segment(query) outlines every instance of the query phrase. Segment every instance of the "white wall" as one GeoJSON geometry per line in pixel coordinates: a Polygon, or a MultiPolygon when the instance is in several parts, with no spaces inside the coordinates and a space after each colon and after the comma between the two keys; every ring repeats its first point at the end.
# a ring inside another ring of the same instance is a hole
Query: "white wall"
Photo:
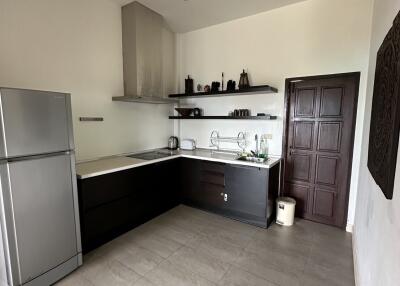
{"type": "Polygon", "coordinates": [[[86,159],[144,149],[166,146],[168,137],[173,133],[173,125],[167,118],[170,112],[171,106],[123,103],[111,101],[112,96],[123,95],[121,19],[121,10],[120,6],[107,0],[37,0],[33,1],[15,0],[0,0],[0,86],[68,92],[72,94],[72,102],[77,159],[86,159]],[[78,116],[102,116],[106,120],[101,123],[82,123],[78,121],[78,116]]]}
{"type": "Polygon", "coordinates": [[[390,286],[399,285],[400,277],[400,158],[400,152],[398,152],[393,200],[386,200],[382,192],[375,182],[367,168],[369,132],[376,60],[376,54],[384,38],[392,25],[393,20],[400,9],[400,0],[375,0],[372,34],[366,105],[364,120],[364,128],[359,183],[353,241],[356,258],[356,263],[355,267],[358,280],[358,285],[367,286],[390,286]]]}
{"type": "Polygon", "coordinates": [[[208,139],[212,130],[219,130],[222,135],[233,136],[240,131],[248,131],[252,140],[255,134],[273,134],[273,141],[270,147],[270,154],[281,155],[283,122],[282,121],[284,98],[284,80],[289,77],[360,71],[361,79],[351,185],[348,220],[350,225],[353,223],[358,174],[364,113],[366,84],[368,64],[372,6],[372,0],[310,0],[300,3],[245,18],[180,35],[178,48],[180,57],[178,64],[181,80],[181,91],[184,91],[183,79],[188,73],[195,79],[195,83],[209,84],[214,80],[220,81],[222,71],[225,72],[225,79],[235,79],[237,84],[242,67],[249,70],[252,85],[269,84],[279,89],[279,94],[259,95],[252,95],[241,97],[229,97],[217,99],[203,99],[189,100],[183,104],[195,104],[204,109],[207,115],[226,115],[235,108],[250,108],[253,113],[264,112],[280,116],[278,121],[195,121],[182,120],[178,125],[181,137],[196,138],[200,147],[209,147],[208,139]]]}

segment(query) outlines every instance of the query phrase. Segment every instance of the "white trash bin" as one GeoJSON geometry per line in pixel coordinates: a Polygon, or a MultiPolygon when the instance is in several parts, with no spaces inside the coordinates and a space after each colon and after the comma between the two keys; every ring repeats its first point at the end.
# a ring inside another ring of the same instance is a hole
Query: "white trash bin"
{"type": "Polygon", "coordinates": [[[277,199],[277,212],[276,223],[285,226],[289,226],[293,225],[294,219],[296,201],[292,198],[288,197],[281,197],[277,199]]]}

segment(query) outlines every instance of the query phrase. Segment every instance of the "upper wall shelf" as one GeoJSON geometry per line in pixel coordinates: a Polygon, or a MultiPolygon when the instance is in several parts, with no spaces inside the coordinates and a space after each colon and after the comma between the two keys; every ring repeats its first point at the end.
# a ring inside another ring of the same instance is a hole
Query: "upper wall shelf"
{"type": "Polygon", "coordinates": [[[275,93],[277,93],[278,89],[270,86],[268,85],[262,85],[260,86],[254,86],[247,89],[244,89],[232,91],[219,91],[215,93],[211,93],[201,92],[190,94],[170,94],[169,97],[172,98],[203,98],[212,97],[231,96],[235,96],[253,94],[275,93]]]}
{"type": "Polygon", "coordinates": [[[143,103],[152,104],[177,104],[179,100],[175,99],[176,100],[169,98],[153,97],[133,96],[118,96],[112,98],[112,101],[129,102],[143,103]]]}
{"type": "Polygon", "coordinates": [[[278,116],[272,116],[269,115],[265,116],[236,116],[238,117],[232,116],[201,116],[197,117],[193,116],[169,116],[169,119],[179,119],[198,120],[210,119],[235,120],[276,120],[278,116]]]}

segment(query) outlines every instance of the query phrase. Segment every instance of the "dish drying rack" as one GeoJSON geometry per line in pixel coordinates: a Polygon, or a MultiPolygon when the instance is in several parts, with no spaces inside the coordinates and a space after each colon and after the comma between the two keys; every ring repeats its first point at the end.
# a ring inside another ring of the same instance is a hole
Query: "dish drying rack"
{"type": "Polygon", "coordinates": [[[246,148],[246,140],[245,133],[243,132],[239,132],[237,136],[238,137],[224,137],[220,136],[219,132],[214,130],[211,134],[210,137],[210,147],[214,147],[218,150],[216,151],[229,152],[244,152],[246,148]],[[235,143],[238,145],[239,149],[222,149],[220,148],[220,144],[221,142],[230,143],[235,143]]]}

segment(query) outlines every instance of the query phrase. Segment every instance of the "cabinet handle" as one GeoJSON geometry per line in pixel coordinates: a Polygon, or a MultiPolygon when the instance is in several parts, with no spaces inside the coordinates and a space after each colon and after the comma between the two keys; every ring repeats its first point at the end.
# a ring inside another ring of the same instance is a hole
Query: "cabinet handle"
{"type": "Polygon", "coordinates": [[[244,169],[253,170],[260,169],[260,167],[247,166],[243,165],[233,164],[229,164],[229,167],[240,169],[244,169]]]}
{"type": "Polygon", "coordinates": [[[224,193],[221,193],[221,196],[224,196],[224,193]]]}

